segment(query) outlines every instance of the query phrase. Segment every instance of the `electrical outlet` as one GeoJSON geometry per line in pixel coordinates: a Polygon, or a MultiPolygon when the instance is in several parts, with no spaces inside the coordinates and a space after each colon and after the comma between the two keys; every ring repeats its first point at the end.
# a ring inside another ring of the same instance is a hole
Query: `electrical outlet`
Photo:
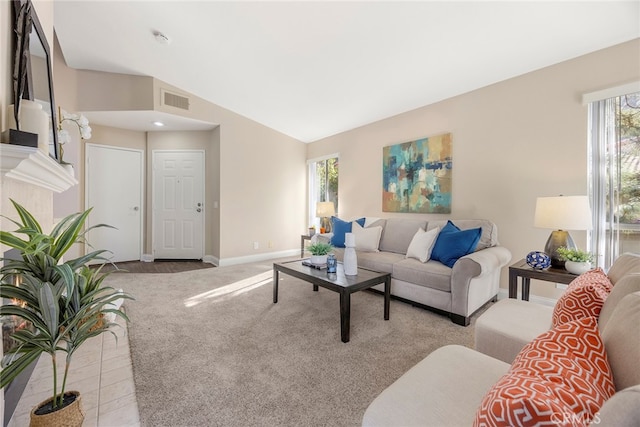
{"type": "Polygon", "coordinates": [[[274,245],[272,241],[270,240],[268,243],[268,248],[273,248],[274,245]]]}
{"type": "Polygon", "coordinates": [[[259,242],[255,241],[254,243],[253,241],[253,246],[254,250],[260,249],[259,248],[259,242]]]}

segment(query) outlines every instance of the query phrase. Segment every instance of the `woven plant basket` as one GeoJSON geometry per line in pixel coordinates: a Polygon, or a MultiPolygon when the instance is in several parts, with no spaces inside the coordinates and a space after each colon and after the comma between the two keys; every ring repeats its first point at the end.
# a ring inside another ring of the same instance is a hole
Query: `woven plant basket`
{"type": "Polygon", "coordinates": [[[77,391],[70,391],[65,393],[65,395],[72,394],[76,396],[75,401],[59,410],[47,414],[39,415],[35,414],[36,410],[42,406],[50,402],[52,399],[50,398],[40,403],[31,411],[30,418],[30,427],[81,427],[83,423],[85,415],[83,409],[82,411],[80,393],[77,391]]]}

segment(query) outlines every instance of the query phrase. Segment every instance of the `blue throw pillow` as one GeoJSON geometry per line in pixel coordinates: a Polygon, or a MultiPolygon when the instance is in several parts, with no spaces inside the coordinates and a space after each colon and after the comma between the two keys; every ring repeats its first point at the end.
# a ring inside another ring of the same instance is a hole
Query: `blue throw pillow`
{"type": "MultiPolygon", "coordinates": [[[[332,231],[333,235],[330,242],[332,246],[341,248],[345,247],[345,234],[352,232],[352,222],[344,221],[334,216],[331,217],[332,231]]],[[[355,220],[360,225],[364,227],[365,217],[355,220]]]]}
{"type": "Polygon", "coordinates": [[[473,252],[475,249],[480,239],[482,230],[479,228],[465,230],[461,230],[450,221],[448,221],[447,225],[442,229],[436,241],[431,255],[431,259],[436,260],[451,268],[459,258],[473,252]]]}

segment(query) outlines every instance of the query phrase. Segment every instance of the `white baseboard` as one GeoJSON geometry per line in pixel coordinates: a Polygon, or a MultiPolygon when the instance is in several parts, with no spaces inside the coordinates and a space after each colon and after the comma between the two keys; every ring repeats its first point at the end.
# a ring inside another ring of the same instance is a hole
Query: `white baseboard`
{"type": "Polygon", "coordinates": [[[212,264],[216,266],[219,266],[219,262],[220,262],[218,258],[212,255],[205,255],[202,260],[203,262],[212,264]]]}
{"type": "Polygon", "coordinates": [[[216,264],[221,267],[226,266],[256,262],[292,256],[299,256],[300,252],[300,248],[288,250],[275,252],[264,253],[253,255],[238,257],[219,259],[219,264],[216,264]]]}
{"type": "MultiPolygon", "coordinates": [[[[212,264],[217,266],[218,264],[218,259],[212,255],[205,255],[202,260],[204,262],[212,264]]],[[[154,262],[154,256],[150,254],[143,254],[141,258],[142,263],[143,262],[154,262]]]]}
{"type": "MultiPolygon", "coordinates": [[[[544,297],[539,296],[530,294],[529,299],[530,302],[553,307],[555,306],[557,300],[552,298],[544,297]]],[[[498,299],[503,299],[508,298],[508,289],[500,288],[498,295],[498,299]]],[[[519,292],[516,298],[521,299],[521,295],[519,292]]]]}

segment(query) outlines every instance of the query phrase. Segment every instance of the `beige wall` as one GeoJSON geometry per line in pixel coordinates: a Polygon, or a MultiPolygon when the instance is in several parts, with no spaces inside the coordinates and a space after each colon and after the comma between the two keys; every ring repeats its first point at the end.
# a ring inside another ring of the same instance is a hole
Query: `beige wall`
{"type": "MultiPolygon", "coordinates": [[[[210,131],[194,132],[132,132],[91,124],[94,131],[90,143],[139,148],[143,138],[147,162],[147,214],[145,222],[144,253],[151,254],[150,163],[153,148],[172,149],[196,147],[206,150],[206,221],[205,256],[222,264],[240,262],[294,250],[299,247],[300,235],[306,228],[305,211],[306,183],[306,145],[294,139],[156,79],[71,69],[67,67],[60,53],[55,60],[55,95],[58,104],[68,111],[117,110],[128,111],[146,108],[187,117],[219,125],[210,131]],[[190,108],[187,112],[160,104],[161,89],[190,96],[190,108]],[[113,92],[126,94],[114,98],[113,92]],[[259,249],[252,247],[258,241],[259,249]]],[[[83,161],[84,149],[77,132],[70,132],[72,140],[65,149],[65,160],[74,164],[80,185],[55,196],[56,217],[84,209],[83,161]]]]}
{"type": "MultiPolygon", "coordinates": [[[[539,229],[532,226],[536,197],[543,196],[587,194],[587,107],[581,104],[581,94],[640,79],[640,40],[636,40],[499,83],[309,144],[307,158],[313,158],[336,152],[340,153],[339,203],[342,217],[347,219],[363,215],[386,217],[416,217],[416,214],[389,214],[381,211],[382,161],[382,147],[451,131],[453,139],[453,199],[451,216],[421,215],[427,219],[444,218],[485,218],[495,221],[498,226],[500,243],[512,251],[514,261],[524,257],[529,251],[542,249],[551,230],[539,229]]],[[[533,283],[531,293],[555,298],[559,294],[549,284],[533,283]]],[[[586,232],[571,232],[577,244],[583,248],[586,243],[586,232]]],[[[507,286],[506,267],[502,277],[502,288],[507,286]]]]}

